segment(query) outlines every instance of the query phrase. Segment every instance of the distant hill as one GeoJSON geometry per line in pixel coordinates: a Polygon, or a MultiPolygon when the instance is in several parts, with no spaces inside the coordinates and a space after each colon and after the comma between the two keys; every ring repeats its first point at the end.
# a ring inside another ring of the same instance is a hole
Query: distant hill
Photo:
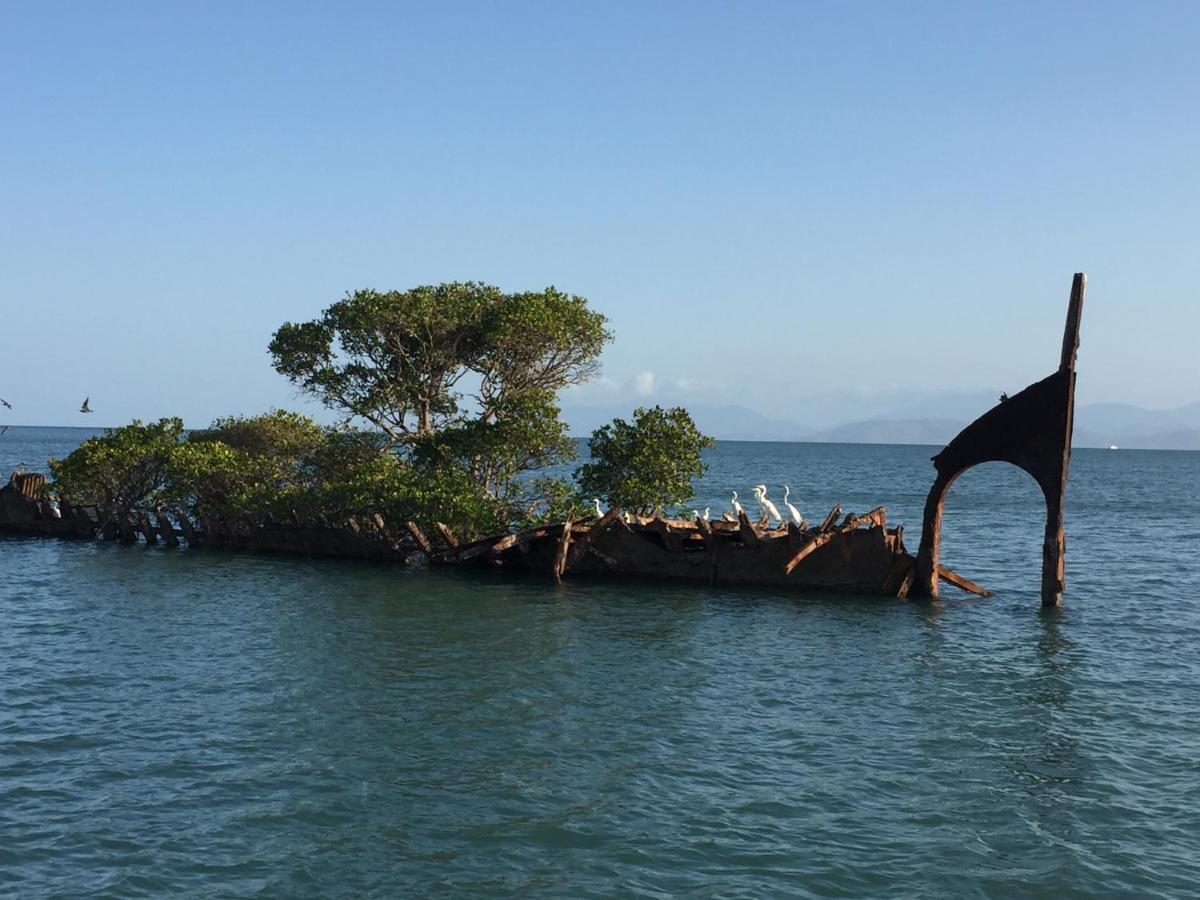
{"type": "MultiPolygon", "coordinates": [[[[954,398],[940,415],[926,413],[933,404],[927,401],[907,406],[897,403],[897,413],[848,421],[828,427],[814,428],[795,420],[768,416],[746,406],[686,404],[701,430],[719,440],[792,441],[945,445],[963,427],[995,403],[989,395],[972,395],[954,398]]],[[[1106,447],[1115,444],[1123,448],[1200,450],[1200,402],[1168,410],[1153,410],[1126,404],[1102,403],[1078,407],[1076,414],[1074,445],[1082,447],[1106,447]]],[[[628,418],[633,410],[629,404],[616,406],[575,406],[563,410],[573,434],[584,436],[616,417],[628,418]]]]}
{"type": "MultiPolygon", "coordinates": [[[[716,406],[684,403],[702,432],[719,440],[792,441],[806,440],[810,430],[798,422],[785,419],[772,418],[745,406],[735,405],[716,406]]],[[[572,435],[585,436],[616,418],[630,419],[633,409],[631,404],[606,406],[565,406],[563,413],[572,435]]]]}
{"type": "Polygon", "coordinates": [[[815,442],[916,444],[944,445],[957,434],[965,423],[947,419],[930,419],[883,420],[867,420],[849,423],[812,434],[806,439],[815,442]]]}

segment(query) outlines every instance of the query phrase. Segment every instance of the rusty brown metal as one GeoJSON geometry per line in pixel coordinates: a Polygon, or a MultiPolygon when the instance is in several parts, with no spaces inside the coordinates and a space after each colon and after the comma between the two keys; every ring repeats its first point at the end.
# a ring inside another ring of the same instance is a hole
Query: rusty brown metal
{"type": "Polygon", "coordinates": [[[946,494],[953,482],[966,470],[983,462],[1000,461],[1011,463],[1029,473],[1042,488],[1047,510],[1044,541],[1041,593],[1043,607],[1060,606],[1065,588],[1063,506],[1071,449],[1075,386],[1075,367],[1087,275],[1078,272],[1073,279],[1058,371],[1001,402],[962,430],[933,460],[937,474],[925,504],[921,542],[910,597],[937,597],[942,516],[946,494]]]}

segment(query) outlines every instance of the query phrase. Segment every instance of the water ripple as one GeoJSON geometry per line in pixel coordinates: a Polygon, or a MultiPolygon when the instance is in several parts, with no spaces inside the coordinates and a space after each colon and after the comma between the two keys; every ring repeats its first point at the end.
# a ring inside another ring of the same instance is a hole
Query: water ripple
{"type": "MultiPolygon", "coordinates": [[[[933,607],[860,598],[790,597],[762,591],[527,582],[356,565],[37,541],[0,541],[8,582],[0,598],[0,890],[6,894],[119,897],[210,896],[881,897],[940,896],[1170,897],[1190,895],[1200,877],[1199,563],[1191,550],[1200,531],[1200,455],[1078,453],[1072,478],[1068,607],[1049,615],[1037,612],[1038,497],[1027,478],[1001,466],[971,473],[951,491],[945,551],[952,564],[996,590],[993,600],[955,599],[933,607]],[[1162,545],[1154,498],[1169,486],[1176,547],[1162,545]]],[[[892,516],[916,524],[929,471],[926,449],[749,445],[717,461],[703,489],[712,498],[751,470],[774,482],[801,468],[824,493],[805,500],[864,509],[893,492],[892,516]]]]}

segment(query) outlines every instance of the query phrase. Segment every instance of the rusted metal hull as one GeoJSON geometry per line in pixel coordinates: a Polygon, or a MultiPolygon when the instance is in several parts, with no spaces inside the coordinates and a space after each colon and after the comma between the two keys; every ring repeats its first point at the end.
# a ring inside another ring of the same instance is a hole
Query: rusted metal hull
{"type": "Polygon", "coordinates": [[[966,470],[985,461],[1009,462],[1030,474],[1042,489],[1047,511],[1044,536],[1041,593],[1043,607],[1060,606],[1065,588],[1065,561],[1064,498],[1070,461],[1076,375],[1075,371],[1086,279],[1082,272],[1073,277],[1058,371],[1011,397],[1002,397],[1001,402],[961,431],[933,460],[937,475],[928,495],[924,511],[921,543],[911,593],[913,597],[938,597],[942,515],[946,494],[955,480],[966,470]]]}
{"type": "MultiPolygon", "coordinates": [[[[793,527],[766,528],[747,522],[696,522],[656,518],[627,523],[612,513],[591,523],[561,523],[516,535],[498,536],[445,551],[436,558],[445,564],[470,563],[535,573],[561,580],[613,578],[683,582],[710,585],[751,585],[797,592],[830,592],[865,595],[904,596],[916,559],[905,551],[902,528],[887,528],[884,510],[880,508],[862,517],[848,516],[839,526],[828,521],[821,527],[803,530],[793,527]]],[[[947,570],[946,575],[960,585],[986,596],[988,592],[947,570]]]]}

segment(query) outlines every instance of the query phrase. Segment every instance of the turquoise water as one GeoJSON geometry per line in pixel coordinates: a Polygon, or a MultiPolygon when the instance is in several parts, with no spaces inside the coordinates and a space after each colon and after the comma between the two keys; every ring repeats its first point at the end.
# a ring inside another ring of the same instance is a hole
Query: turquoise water
{"type": "MultiPolygon", "coordinates": [[[[546,583],[370,565],[34,540],[0,540],[0,894],[28,896],[509,896],[514,897],[1189,896],[1200,879],[1200,453],[1077,451],[1068,506],[1068,592],[1060,613],[1037,609],[1041,502],[1028,476],[998,464],[970,472],[952,489],[946,519],[946,562],[997,592],[989,601],[950,594],[940,605],[687,587],[546,583]]],[[[859,512],[883,502],[914,536],[931,471],[929,447],[722,443],[713,451],[702,506],[757,482],[790,483],[804,512],[821,516],[834,501],[859,512]]],[[[0,466],[69,448],[77,433],[16,428],[0,441],[0,466]]]]}

